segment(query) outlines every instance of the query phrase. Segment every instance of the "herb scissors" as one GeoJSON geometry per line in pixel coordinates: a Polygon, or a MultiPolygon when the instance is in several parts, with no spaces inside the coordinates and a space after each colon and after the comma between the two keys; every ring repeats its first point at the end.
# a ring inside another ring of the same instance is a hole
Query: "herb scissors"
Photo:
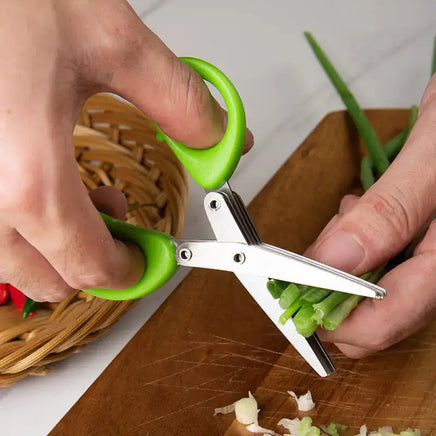
{"type": "Polygon", "coordinates": [[[288,251],[263,243],[240,196],[232,190],[228,182],[239,162],[243,149],[246,127],[245,113],[239,94],[231,82],[219,69],[200,59],[186,57],[181,59],[204,79],[214,85],[223,96],[228,112],[228,125],[223,139],[213,147],[205,150],[192,149],[171,139],[157,126],[158,138],[167,143],[196,182],[206,189],[204,208],[216,240],[178,240],[167,234],[129,224],[103,214],[103,220],[114,238],[135,243],[143,250],[146,261],[146,269],[140,281],[133,286],[124,290],[102,289],[91,289],[85,291],[95,296],[112,300],[125,300],[138,298],[157,290],[171,278],[179,266],[214,269],[233,272],[264,311],[294,347],[320,376],[326,376],[335,372],[335,366],[316,335],[306,338],[298,333],[291,318],[284,326],[279,321],[282,309],[267,289],[267,282],[269,278],[375,298],[382,298],[387,294],[383,288],[341,271],[288,251]]]}

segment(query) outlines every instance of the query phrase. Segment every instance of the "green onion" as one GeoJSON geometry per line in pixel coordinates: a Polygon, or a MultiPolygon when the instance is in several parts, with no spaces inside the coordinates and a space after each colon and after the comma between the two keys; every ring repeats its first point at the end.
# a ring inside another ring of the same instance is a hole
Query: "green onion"
{"type": "Polygon", "coordinates": [[[295,301],[281,314],[279,318],[279,322],[284,325],[299,309],[301,306],[301,300],[299,299],[295,301]]]}
{"type": "Polygon", "coordinates": [[[314,333],[318,326],[317,320],[314,320],[314,314],[315,312],[312,304],[307,303],[303,302],[301,307],[293,318],[293,321],[297,330],[302,336],[307,337],[311,336],[314,333]]]}
{"type": "Polygon", "coordinates": [[[306,416],[304,417],[303,417],[299,425],[298,430],[298,434],[301,436],[319,436],[320,434],[320,430],[318,427],[312,426],[312,420],[310,417],[306,416]]]}
{"type": "Polygon", "coordinates": [[[314,287],[308,287],[308,288],[301,298],[302,300],[309,303],[314,304],[319,302],[331,293],[331,291],[326,289],[314,287]]]}
{"type": "Polygon", "coordinates": [[[418,107],[417,105],[413,105],[410,109],[409,122],[409,131],[412,129],[415,124],[417,120],[418,114],[418,107]]]}
{"type": "Polygon", "coordinates": [[[335,308],[328,314],[324,318],[322,322],[323,327],[328,330],[335,330],[341,323],[350,313],[358,304],[364,297],[357,295],[349,295],[348,298],[335,308]]]}
{"type": "MultiPolygon", "coordinates": [[[[410,131],[410,127],[403,130],[385,144],[384,149],[386,156],[391,162],[396,156],[402,148],[406,141],[408,137],[410,131]]],[[[369,189],[375,182],[375,177],[373,173],[374,169],[374,165],[372,160],[370,156],[366,156],[361,160],[360,173],[360,178],[362,186],[365,191],[369,189]]],[[[412,108],[411,113],[412,115],[412,108]]],[[[410,120],[409,123],[410,126],[410,120]]]]}
{"type": "Polygon", "coordinates": [[[313,318],[318,324],[321,324],[325,316],[329,313],[337,306],[343,302],[344,300],[348,298],[349,294],[341,292],[335,291],[337,292],[331,292],[328,296],[318,303],[314,304],[313,307],[314,311],[313,318]]]}
{"type": "Polygon", "coordinates": [[[363,189],[366,191],[375,183],[375,178],[373,172],[372,161],[369,156],[367,156],[361,160],[360,171],[360,178],[363,189]]]}
{"type": "MultiPolygon", "coordinates": [[[[364,297],[357,295],[349,295],[345,300],[324,316],[322,322],[322,326],[328,330],[335,330],[341,323],[349,314],[359,303],[364,297]]],[[[372,283],[376,283],[384,273],[384,269],[385,265],[382,265],[374,271],[363,274],[360,278],[368,281],[372,283]]]]}
{"type": "MultiPolygon", "coordinates": [[[[408,138],[409,134],[417,120],[418,110],[418,106],[413,105],[410,109],[408,128],[403,130],[385,144],[384,151],[387,157],[391,162],[401,150],[408,138]]],[[[360,180],[365,191],[369,189],[375,182],[375,178],[373,173],[374,169],[374,165],[370,156],[366,156],[361,160],[360,175],[360,180]]]]}
{"type": "Polygon", "coordinates": [[[372,126],[357,102],[355,98],[328,58],[310,32],[304,32],[305,36],[319,62],[324,69],[333,85],[341,97],[345,105],[350,116],[354,122],[367,147],[379,175],[383,174],[389,166],[389,162],[385,154],[382,146],[372,126]]]}
{"type": "Polygon", "coordinates": [[[267,282],[267,287],[274,299],[278,299],[281,295],[284,290],[288,287],[289,283],[279,280],[272,279],[267,282]]]}
{"type": "Polygon", "coordinates": [[[327,429],[327,433],[332,436],[340,436],[347,430],[347,426],[346,426],[332,422],[328,425],[327,429]]]}
{"type": "Polygon", "coordinates": [[[295,284],[291,283],[282,291],[280,298],[279,304],[283,309],[287,309],[290,305],[300,297],[301,293],[300,289],[295,285],[295,284]]]}
{"type": "Polygon", "coordinates": [[[324,298],[328,295],[331,291],[325,289],[313,287],[307,287],[307,288],[298,299],[293,302],[280,316],[279,321],[281,324],[285,324],[303,305],[308,303],[312,304],[320,302],[324,298]]]}
{"type": "Polygon", "coordinates": [[[386,143],[385,148],[385,152],[389,160],[392,161],[401,150],[405,143],[408,137],[409,133],[409,129],[404,129],[393,138],[386,143]]]}

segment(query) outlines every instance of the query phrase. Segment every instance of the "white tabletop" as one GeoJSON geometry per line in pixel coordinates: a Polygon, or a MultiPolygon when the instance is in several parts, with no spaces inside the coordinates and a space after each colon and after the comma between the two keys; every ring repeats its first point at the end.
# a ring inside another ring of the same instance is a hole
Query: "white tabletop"
{"type": "MultiPolygon", "coordinates": [[[[407,107],[419,102],[429,77],[433,37],[436,32],[436,4],[433,0],[424,1],[392,0],[359,2],[346,0],[307,0],[303,2],[284,0],[218,0],[131,0],[131,4],[147,25],[153,29],[175,53],[203,58],[215,64],[229,76],[239,91],[244,102],[249,125],[255,136],[255,147],[241,162],[231,184],[248,203],[327,112],[344,107],[314,57],[302,34],[304,30],[312,31],[351,87],[363,107],[407,107]]],[[[180,281],[184,272],[176,276],[165,288],[143,299],[134,310],[125,315],[109,334],[85,348],[83,352],[51,366],[54,372],[46,377],[29,377],[10,388],[0,390],[0,433],[5,436],[20,435],[46,435],[55,425],[159,306],[180,281]]],[[[201,206],[202,190],[192,184],[185,236],[209,237],[201,206]]]]}

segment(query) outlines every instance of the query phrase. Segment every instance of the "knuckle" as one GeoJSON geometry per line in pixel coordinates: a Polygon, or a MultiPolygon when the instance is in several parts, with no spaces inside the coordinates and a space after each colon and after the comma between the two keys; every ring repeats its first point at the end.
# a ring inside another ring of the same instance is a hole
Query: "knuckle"
{"type": "Polygon", "coordinates": [[[173,119],[173,123],[178,123],[183,120],[190,119],[195,119],[200,115],[204,114],[208,109],[209,102],[210,98],[207,89],[199,75],[194,71],[175,58],[172,63],[171,70],[169,77],[169,95],[171,107],[176,111],[175,116],[176,120],[173,119]]]}
{"type": "Polygon", "coordinates": [[[415,227],[416,218],[410,213],[410,209],[415,209],[406,206],[406,202],[403,193],[398,190],[394,189],[388,194],[374,194],[367,205],[373,215],[373,223],[374,229],[377,229],[385,235],[389,234],[402,241],[410,235],[415,227]]]}
{"type": "Polygon", "coordinates": [[[36,178],[31,177],[28,173],[26,176],[26,171],[20,172],[16,175],[8,178],[7,183],[1,183],[2,187],[0,192],[1,200],[1,206],[4,210],[9,211],[19,210],[22,213],[40,211],[44,206],[44,194],[40,184],[35,182],[36,178]]]}
{"type": "Polygon", "coordinates": [[[352,210],[357,203],[358,203],[359,197],[356,196],[352,194],[346,194],[341,200],[339,208],[339,214],[344,214],[352,210]]]}
{"type": "Polygon", "coordinates": [[[93,268],[91,273],[86,273],[78,274],[66,279],[67,283],[73,288],[79,290],[98,288],[102,288],[111,287],[111,283],[118,283],[119,279],[118,268],[113,268],[108,264],[106,263],[93,268]]]}

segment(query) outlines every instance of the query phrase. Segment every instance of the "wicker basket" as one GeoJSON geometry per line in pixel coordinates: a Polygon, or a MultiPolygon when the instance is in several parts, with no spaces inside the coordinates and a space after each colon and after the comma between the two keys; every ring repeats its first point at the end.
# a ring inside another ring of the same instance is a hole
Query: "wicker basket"
{"type": "MultiPolygon", "coordinates": [[[[78,124],[74,132],[74,143],[79,171],[88,190],[104,185],[112,185],[123,191],[132,207],[127,220],[134,224],[170,233],[177,237],[181,235],[188,194],[188,182],[185,170],[168,147],[155,139],[155,127],[143,114],[131,105],[109,94],[98,94],[87,101],[81,112],[78,124]]],[[[121,315],[132,307],[133,301],[109,301],[96,298],[79,291],[73,296],[59,303],[42,305],[33,316],[23,320],[14,305],[0,306],[0,387],[9,386],[28,375],[45,375],[49,373],[47,364],[63,359],[72,353],[80,351],[83,346],[108,331],[121,315]]]]}

